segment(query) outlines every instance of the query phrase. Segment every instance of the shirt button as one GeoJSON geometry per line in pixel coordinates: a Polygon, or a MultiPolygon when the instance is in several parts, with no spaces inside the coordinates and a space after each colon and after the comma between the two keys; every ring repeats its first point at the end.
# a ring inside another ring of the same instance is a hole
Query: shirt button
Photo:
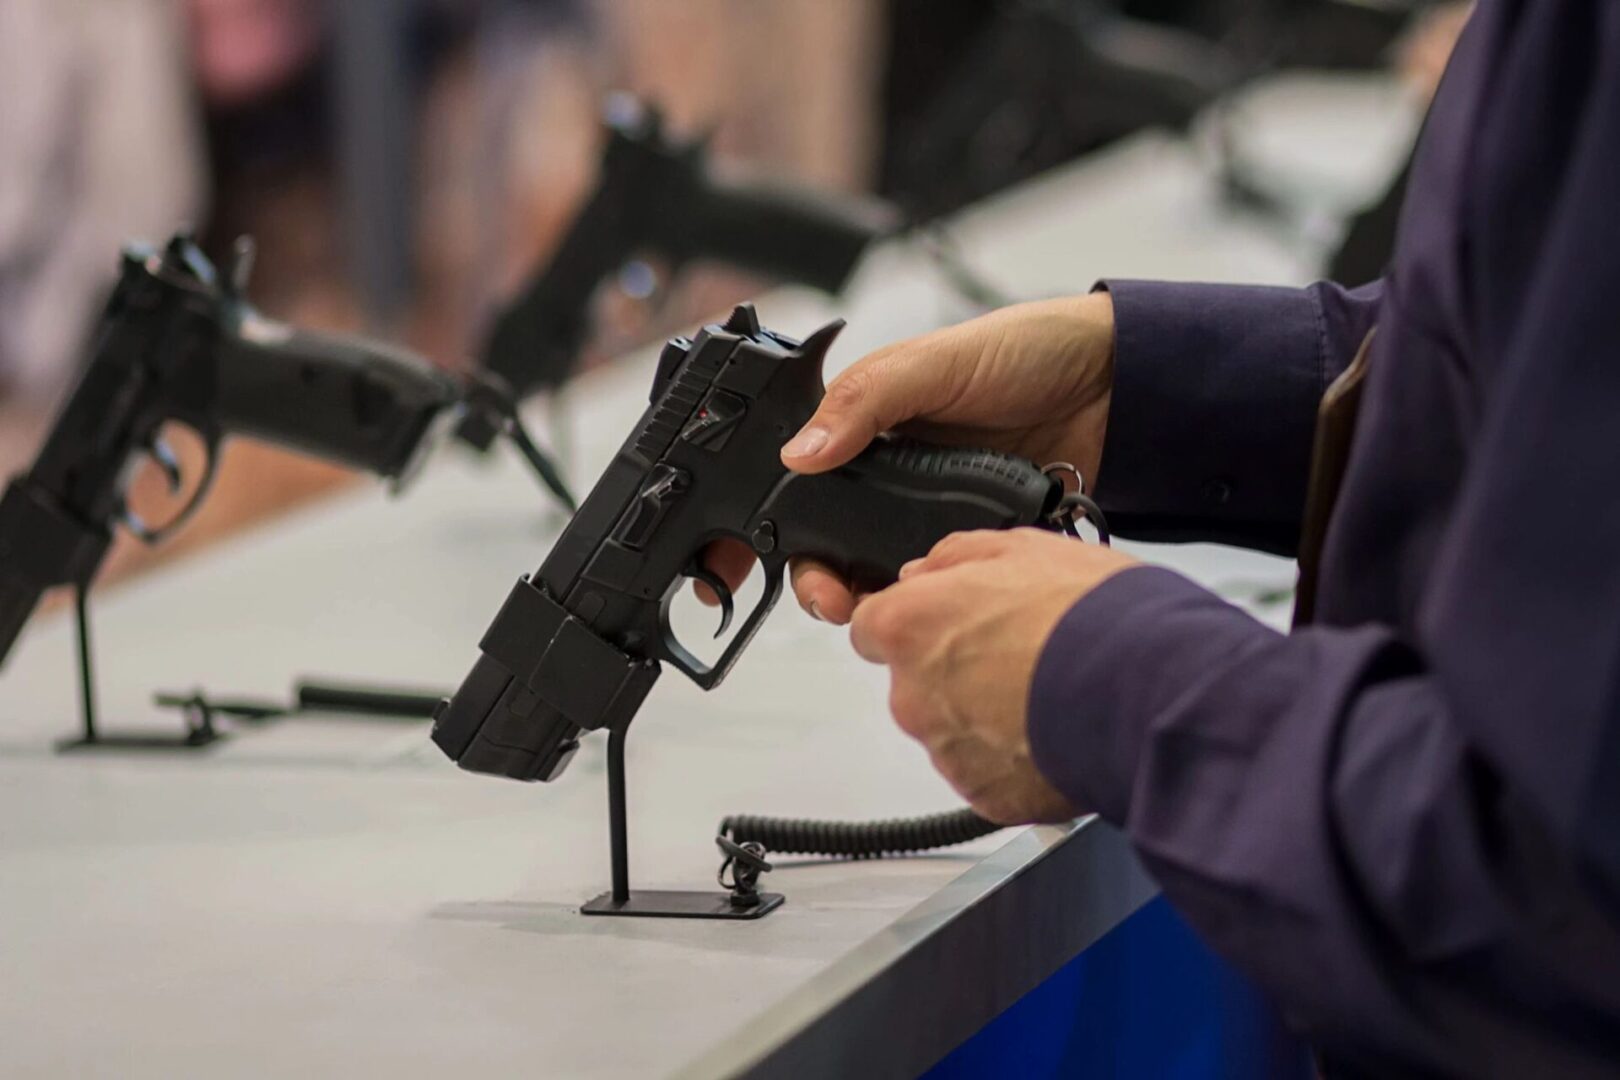
{"type": "Polygon", "coordinates": [[[1206,503],[1216,506],[1223,506],[1229,503],[1233,493],[1232,485],[1227,479],[1209,479],[1201,486],[1201,495],[1206,503]]]}

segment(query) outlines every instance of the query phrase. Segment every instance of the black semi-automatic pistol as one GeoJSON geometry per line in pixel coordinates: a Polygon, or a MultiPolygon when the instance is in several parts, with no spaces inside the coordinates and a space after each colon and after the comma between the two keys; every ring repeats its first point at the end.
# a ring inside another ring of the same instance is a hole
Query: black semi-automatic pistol
{"type": "Polygon", "coordinates": [[[28,472],[13,478],[0,502],[0,664],[46,590],[65,584],[86,589],[103,561],[117,523],[149,543],[157,543],[186,520],[208,491],[220,442],[229,432],[254,437],[401,483],[432,441],[430,436],[475,407],[516,424],[496,385],[481,380],[465,384],[403,351],[365,340],[297,329],[259,314],[242,296],[252,245],[240,243],[233,272],[221,276],[190,238],[180,234],[161,250],[133,244],[124,251],[120,278],[98,322],[90,359],[28,472]],[[130,468],[144,455],[162,468],[174,493],[182,489],[180,461],[161,439],[169,422],[192,429],[207,447],[207,466],[183,510],[162,527],[143,521],[125,503],[130,468]]]}
{"type": "MultiPolygon", "coordinates": [[[[668,135],[658,112],[624,93],[611,96],[604,111],[605,141],[595,187],[552,256],[497,316],[482,352],[484,366],[522,396],[561,384],[574,372],[588,335],[592,296],[604,280],[637,254],[656,255],[675,265],[708,260],[834,293],[840,291],[867,247],[895,230],[899,220],[891,206],[871,198],[774,183],[726,180],[713,174],[704,141],[668,135]]],[[[472,416],[457,431],[464,440],[481,449],[488,445],[493,432],[472,416]]]]}
{"type": "Polygon", "coordinates": [[[719,684],[777,601],[789,557],[812,556],[869,590],[894,582],[900,567],[953,531],[1020,526],[1069,527],[1079,494],[1065,492],[1060,465],[1043,469],[1025,460],[996,452],[939,447],[901,438],[881,438],[845,467],[811,477],[792,473],[780,462],[780,447],[811,417],[823,396],[822,359],[843,323],[826,325],[801,343],[761,327],[751,306],[742,305],[724,323],[666,345],[659,359],[649,406],[536,574],[519,579],[480,644],[482,653],[454,696],[440,705],[432,737],[445,753],[468,770],[527,780],[552,780],[565,768],[586,729],[624,729],[667,662],[707,690],[719,684]],[[749,544],[764,570],[763,595],[711,667],[684,648],[671,629],[670,605],[686,578],[701,580],[717,591],[729,622],[732,594],[701,562],[707,544],[728,536],[749,544]]]}

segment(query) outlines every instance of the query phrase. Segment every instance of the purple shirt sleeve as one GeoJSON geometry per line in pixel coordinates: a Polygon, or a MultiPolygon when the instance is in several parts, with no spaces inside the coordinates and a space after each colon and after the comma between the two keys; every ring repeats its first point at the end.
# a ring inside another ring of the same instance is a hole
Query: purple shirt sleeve
{"type": "Polygon", "coordinates": [[[1272,989],[1289,1020],[1342,1060],[1370,1057],[1373,1076],[1393,1062],[1457,1061],[1457,1039],[1478,1039],[1506,1061],[1544,1066],[1543,1075],[1590,1075],[1579,1032],[1600,1029],[1620,1008],[1620,954],[1571,852],[1614,842],[1581,836],[1581,829],[1611,818],[1598,804],[1619,786],[1620,701],[1608,683],[1604,731],[1555,749],[1510,696],[1494,707],[1454,688],[1471,668],[1454,651],[1472,646],[1488,665],[1498,642],[1515,636],[1500,616],[1468,628],[1439,627],[1455,644],[1431,658],[1386,627],[1314,627],[1283,636],[1171,571],[1144,566],[1113,577],[1067,612],[1039,660],[1030,702],[1030,736],[1035,763],[1069,798],[1124,829],[1169,898],[1212,944],[1272,989]],[[1555,1002],[1572,1035],[1563,1045],[1519,1029],[1472,986],[1506,978],[1537,1002],[1555,1002]],[[1571,807],[1590,799],[1582,823],[1553,835],[1524,802],[1537,774],[1551,765],[1561,769],[1571,807]]]}
{"type": "Polygon", "coordinates": [[[1317,406],[1327,386],[1349,363],[1375,317],[1383,286],[1377,283],[1352,291],[1324,282],[1305,289],[1111,280],[1102,284],[1113,297],[1116,330],[1114,387],[1096,492],[1114,530],[1122,536],[1161,541],[1212,540],[1289,554],[1297,544],[1317,406]]]}
{"type": "Polygon", "coordinates": [[[1444,1049],[1411,1007],[1405,969],[1408,950],[1437,956],[1464,948],[1479,934],[1480,896],[1502,899],[1484,823],[1472,819],[1468,802],[1479,795],[1456,729],[1444,722],[1445,704],[1415,655],[1378,627],[1279,634],[1170,571],[1139,567],[1111,579],[1067,613],[1040,659],[1031,699],[1031,740],[1036,763],[1069,797],[1123,828],[1167,895],[1209,940],[1274,991],[1290,1020],[1330,1045],[1336,1036],[1405,1060],[1444,1060],[1444,1049]]]}

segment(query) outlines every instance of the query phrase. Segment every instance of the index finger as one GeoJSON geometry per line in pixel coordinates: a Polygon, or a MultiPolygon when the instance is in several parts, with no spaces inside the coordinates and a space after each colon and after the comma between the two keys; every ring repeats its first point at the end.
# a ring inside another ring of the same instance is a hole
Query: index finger
{"type": "Polygon", "coordinates": [[[858,598],[849,583],[834,571],[822,564],[809,559],[794,559],[790,565],[792,587],[801,607],[814,618],[837,625],[847,625],[854,612],[858,598]]]}

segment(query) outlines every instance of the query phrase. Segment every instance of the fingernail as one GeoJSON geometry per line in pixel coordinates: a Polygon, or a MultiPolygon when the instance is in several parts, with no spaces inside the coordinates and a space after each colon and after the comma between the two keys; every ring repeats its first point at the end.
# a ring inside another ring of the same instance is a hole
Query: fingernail
{"type": "Polygon", "coordinates": [[[920,569],[925,560],[921,559],[913,559],[902,565],[898,572],[898,577],[903,579],[920,569]]]}
{"type": "Polygon", "coordinates": [[[782,455],[788,457],[808,457],[814,455],[826,446],[829,440],[829,433],[824,427],[814,426],[802,430],[783,446],[782,455]]]}
{"type": "Polygon", "coordinates": [[[815,620],[824,622],[826,621],[820,610],[819,604],[813,600],[808,603],[808,609],[809,613],[815,620]]]}

